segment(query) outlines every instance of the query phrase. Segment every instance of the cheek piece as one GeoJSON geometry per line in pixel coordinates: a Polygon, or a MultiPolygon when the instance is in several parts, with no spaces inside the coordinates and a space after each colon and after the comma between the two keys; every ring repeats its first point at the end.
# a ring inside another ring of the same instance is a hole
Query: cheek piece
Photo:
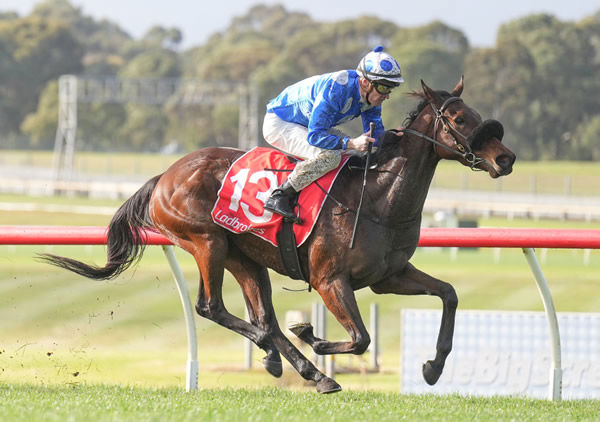
{"type": "Polygon", "coordinates": [[[494,137],[501,141],[503,137],[504,133],[503,125],[497,120],[490,119],[483,122],[474,129],[469,135],[466,140],[467,144],[471,146],[471,148],[476,149],[485,141],[493,137],[494,137]]]}

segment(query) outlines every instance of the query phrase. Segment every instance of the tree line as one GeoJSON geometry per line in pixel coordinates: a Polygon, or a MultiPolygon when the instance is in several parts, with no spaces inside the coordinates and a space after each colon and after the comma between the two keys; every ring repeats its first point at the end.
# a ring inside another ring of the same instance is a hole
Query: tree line
{"type": "MultiPolygon", "coordinates": [[[[180,46],[184,34],[177,28],[153,27],[137,40],[113,22],[93,19],[67,0],[47,0],[39,3],[27,17],[0,9],[0,147],[49,149],[53,147],[57,123],[58,95],[57,78],[63,74],[104,77],[139,78],[183,78],[253,84],[258,87],[260,112],[264,114],[264,105],[286,86],[308,76],[344,69],[354,69],[362,56],[376,45],[381,44],[399,60],[406,82],[384,106],[383,117],[387,127],[401,126],[407,114],[416,105],[407,93],[419,89],[421,78],[434,88],[451,90],[463,74],[465,78],[464,99],[486,118],[498,119],[505,125],[505,140],[521,159],[534,160],[551,159],[600,160],[600,11],[577,22],[564,22],[549,14],[533,14],[509,22],[499,27],[495,47],[474,49],[462,32],[439,21],[417,27],[405,28],[371,15],[334,22],[320,22],[304,13],[290,11],[279,5],[257,5],[232,20],[227,28],[211,36],[205,43],[183,51],[180,46]]],[[[161,105],[117,104],[78,104],[78,148],[103,151],[156,151],[173,140],[188,151],[212,145],[237,146],[238,122],[238,104],[184,105],[173,102],[161,105]]]]}

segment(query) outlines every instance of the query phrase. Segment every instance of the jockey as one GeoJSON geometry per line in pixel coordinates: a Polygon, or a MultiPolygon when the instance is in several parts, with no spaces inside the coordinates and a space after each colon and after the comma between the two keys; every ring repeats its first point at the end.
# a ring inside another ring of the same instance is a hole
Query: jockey
{"type": "Polygon", "coordinates": [[[277,149],[302,159],[284,182],[274,190],[265,203],[265,208],[279,214],[295,222],[297,218],[289,200],[299,191],[340,164],[343,150],[355,154],[367,151],[369,143],[374,143],[384,131],[381,115],[381,104],[388,98],[393,88],[398,87],[403,81],[400,67],[395,59],[379,46],[362,58],[356,70],[345,70],[311,77],[289,86],[268,104],[263,126],[263,134],[266,141],[277,149]],[[334,126],[355,118],[361,115],[364,133],[352,139],[334,126]],[[369,128],[371,122],[375,123],[375,133],[370,133],[369,128]]]}

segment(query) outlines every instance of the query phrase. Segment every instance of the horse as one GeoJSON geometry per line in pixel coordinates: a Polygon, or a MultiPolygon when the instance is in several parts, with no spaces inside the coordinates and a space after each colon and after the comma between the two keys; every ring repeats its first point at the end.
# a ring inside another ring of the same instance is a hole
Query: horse
{"type": "MultiPolygon", "coordinates": [[[[501,123],[494,120],[483,121],[480,115],[460,98],[464,84],[463,76],[452,91],[434,90],[421,80],[422,90],[410,93],[421,101],[410,115],[401,131],[386,131],[374,156],[377,167],[366,174],[366,195],[356,233],[356,247],[348,247],[361,194],[363,172],[344,167],[339,173],[310,236],[298,249],[299,262],[311,288],[317,291],[328,309],[349,334],[350,340],[334,342],[316,337],[310,324],[299,324],[289,328],[318,354],[363,354],[371,342],[360,314],[354,291],[368,287],[376,294],[434,295],[442,299],[443,309],[434,358],[423,364],[422,372],[426,382],[432,386],[439,378],[451,349],[458,298],[452,286],[417,269],[409,261],[417,247],[424,204],[438,162],[443,159],[454,160],[472,169],[487,172],[492,179],[510,174],[517,156],[502,143],[503,129],[501,123]]],[[[246,337],[267,353],[262,362],[265,368],[274,377],[282,376],[282,354],[303,378],[314,383],[319,394],[341,391],[341,386],[314,366],[283,333],[278,324],[272,302],[272,290],[268,269],[288,276],[277,247],[250,233],[234,234],[218,225],[211,219],[211,212],[227,170],[244,151],[232,148],[209,147],[195,151],[178,160],[163,173],[152,178],[120,207],[109,224],[107,235],[107,262],[104,267],[89,265],[70,258],[46,254],[41,259],[92,279],[111,279],[123,272],[143,254],[145,229],[156,230],[194,257],[199,271],[199,288],[195,308],[198,314],[246,337]],[[249,316],[249,323],[229,313],[223,301],[222,287],[225,268],[233,275],[241,288],[249,316]]]]}

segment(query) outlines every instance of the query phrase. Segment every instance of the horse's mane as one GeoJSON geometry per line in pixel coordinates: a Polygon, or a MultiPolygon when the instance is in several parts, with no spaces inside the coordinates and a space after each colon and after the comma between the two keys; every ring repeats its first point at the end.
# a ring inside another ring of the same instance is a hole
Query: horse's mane
{"type": "MultiPolygon", "coordinates": [[[[429,103],[429,102],[423,91],[410,91],[407,95],[420,100],[415,108],[407,114],[407,116],[403,122],[402,127],[408,127],[415,121],[417,117],[429,103]]],[[[381,146],[378,150],[382,152],[398,142],[398,136],[394,130],[388,130],[383,134],[381,141],[381,146]]],[[[436,93],[444,100],[452,96],[446,91],[440,90],[436,93]]]]}
{"type": "MultiPolygon", "coordinates": [[[[407,95],[420,99],[420,101],[414,110],[408,113],[406,118],[403,123],[403,126],[406,127],[410,126],[421,112],[429,103],[423,91],[411,91],[407,95]]],[[[440,90],[436,93],[444,100],[451,97],[452,95],[446,91],[440,90]]]]}

